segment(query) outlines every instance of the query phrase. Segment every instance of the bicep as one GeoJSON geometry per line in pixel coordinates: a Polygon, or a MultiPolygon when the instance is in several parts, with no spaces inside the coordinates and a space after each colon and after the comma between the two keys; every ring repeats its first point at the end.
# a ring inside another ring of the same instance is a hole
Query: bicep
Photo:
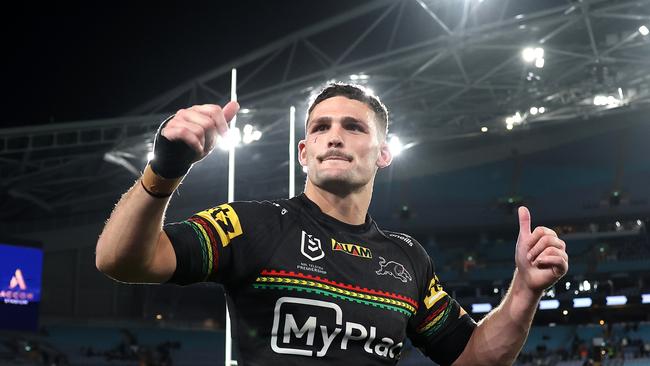
{"type": "Polygon", "coordinates": [[[147,268],[146,278],[142,279],[146,282],[155,283],[163,283],[168,281],[175,272],[177,263],[175,251],[169,238],[165,231],[161,230],[153,257],[147,268]]]}

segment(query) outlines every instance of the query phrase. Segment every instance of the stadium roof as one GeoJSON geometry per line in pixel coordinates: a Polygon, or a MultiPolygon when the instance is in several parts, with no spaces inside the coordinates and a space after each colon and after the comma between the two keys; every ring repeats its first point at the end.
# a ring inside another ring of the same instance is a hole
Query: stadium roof
{"type": "MultiPolygon", "coordinates": [[[[567,1],[417,0],[376,0],[367,2],[282,37],[202,73],[114,118],[0,129],[0,216],[7,231],[14,223],[95,215],[104,218],[117,198],[135,178],[144,165],[153,132],[164,117],[183,107],[198,103],[224,102],[229,100],[231,68],[237,68],[239,76],[237,91],[240,103],[249,112],[240,114],[238,125],[253,124],[264,133],[262,140],[239,151],[238,180],[242,199],[286,197],[288,125],[289,106],[295,105],[301,121],[307,98],[329,80],[353,81],[373,89],[390,108],[391,132],[413,146],[410,158],[397,161],[391,171],[380,178],[380,193],[392,193],[391,181],[417,180],[417,189],[400,190],[402,202],[418,202],[417,194],[440,174],[506,160],[515,162],[506,181],[509,186],[501,196],[487,190],[478,208],[467,202],[463,209],[488,210],[499,199],[521,195],[521,169],[516,167],[517,156],[552,150],[546,159],[556,159],[561,146],[597,136],[617,136],[617,131],[641,127],[650,102],[649,45],[650,1],[604,0],[567,1]]],[[[215,197],[214,204],[225,197],[225,157],[217,151],[193,170],[204,173],[185,182],[215,197]]],[[[617,189],[616,174],[606,183],[596,174],[581,175],[577,171],[566,180],[591,180],[584,184],[602,189],[617,189]]],[[[627,162],[611,151],[612,164],[622,170],[627,162]]],[[[393,217],[387,204],[378,204],[379,216],[393,217]]],[[[637,206],[628,213],[647,212],[647,207],[637,206]]],[[[583,201],[599,201],[601,197],[582,197],[583,201]]],[[[643,154],[645,145],[639,141],[638,152],[643,154]]],[[[597,143],[582,145],[598,150],[597,143]]],[[[543,187],[545,182],[530,183],[543,187]]]]}

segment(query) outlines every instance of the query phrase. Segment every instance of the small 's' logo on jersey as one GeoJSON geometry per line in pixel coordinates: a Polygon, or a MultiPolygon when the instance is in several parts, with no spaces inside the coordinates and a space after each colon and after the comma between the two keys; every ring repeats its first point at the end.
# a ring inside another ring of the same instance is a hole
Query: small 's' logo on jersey
{"type": "Polygon", "coordinates": [[[304,256],[312,261],[316,261],[324,257],[324,252],[322,248],[320,239],[313,237],[313,235],[307,234],[303,229],[302,233],[301,244],[301,252],[304,256]]]}
{"type": "Polygon", "coordinates": [[[372,254],[371,250],[367,248],[360,245],[353,244],[341,243],[335,240],[336,239],[331,239],[332,251],[341,251],[345,253],[353,256],[371,259],[372,258],[372,254]]]}
{"type": "Polygon", "coordinates": [[[377,275],[390,275],[399,280],[405,282],[412,281],[412,277],[403,265],[394,261],[386,261],[386,259],[380,256],[380,260],[379,262],[380,268],[376,272],[377,275]]]}

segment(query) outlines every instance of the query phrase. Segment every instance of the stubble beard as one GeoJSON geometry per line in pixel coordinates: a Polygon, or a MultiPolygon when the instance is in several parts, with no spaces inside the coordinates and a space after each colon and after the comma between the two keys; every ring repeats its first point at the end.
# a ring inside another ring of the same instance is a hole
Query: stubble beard
{"type": "Polygon", "coordinates": [[[347,171],[340,174],[331,175],[320,174],[316,171],[313,176],[308,176],[313,185],[323,190],[341,197],[360,191],[369,183],[369,180],[364,180],[354,176],[351,172],[347,171]]]}

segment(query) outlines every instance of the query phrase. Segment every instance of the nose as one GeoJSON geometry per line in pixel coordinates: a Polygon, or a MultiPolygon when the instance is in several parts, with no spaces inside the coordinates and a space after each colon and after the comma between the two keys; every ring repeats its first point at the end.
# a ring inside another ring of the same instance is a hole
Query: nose
{"type": "Polygon", "coordinates": [[[343,147],[343,141],[341,137],[340,131],[340,127],[336,126],[338,125],[334,125],[330,128],[327,139],[328,144],[328,148],[339,148],[343,147]]]}

